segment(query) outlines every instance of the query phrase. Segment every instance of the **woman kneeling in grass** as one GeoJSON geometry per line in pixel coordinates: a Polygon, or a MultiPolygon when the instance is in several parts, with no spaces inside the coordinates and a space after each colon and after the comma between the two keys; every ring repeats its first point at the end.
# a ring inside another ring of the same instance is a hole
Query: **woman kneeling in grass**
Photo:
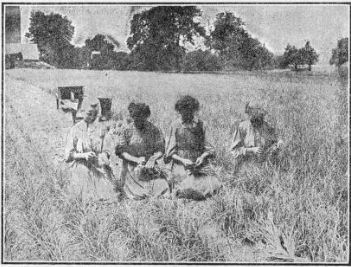
{"type": "Polygon", "coordinates": [[[267,111],[263,109],[259,102],[255,101],[251,101],[245,105],[245,112],[249,117],[249,119],[241,122],[239,124],[236,128],[233,135],[231,148],[231,152],[235,160],[235,172],[239,171],[245,163],[246,167],[241,171],[247,170],[251,170],[258,166],[260,166],[264,163],[274,163],[277,159],[279,151],[283,142],[280,140],[278,141],[274,128],[269,125],[264,119],[267,113],[267,111]]]}
{"type": "Polygon", "coordinates": [[[146,119],[151,115],[149,106],[143,103],[132,103],[129,104],[128,109],[132,122],[127,124],[118,131],[117,143],[115,147],[115,153],[123,160],[120,176],[123,190],[128,198],[137,200],[153,196],[159,196],[168,191],[168,185],[166,177],[158,166],[157,161],[164,155],[164,139],[160,130],[146,119]]]}
{"type": "Polygon", "coordinates": [[[89,101],[85,101],[80,111],[83,116],[83,120],[74,125],[71,129],[68,135],[65,151],[65,161],[70,164],[71,176],[70,183],[68,189],[70,198],[79,198],[83,203],[87,203],[102,200],[109,201],[113,201],[117,200],[117,194],[114,188],[113,177],[110,166],[109,155],[103,151],[104,149],[103,145],[105,132],[104,126],[97,122],[97,117],[99,110],[99,105],[96,99],[89,101]]]}
{"type": "Polygon", "coordinates": [[[207,140],[206,128],[203,121],[193,116],[199,109],[199,101],[188,95],[182,97],[176,102],[175,109],[180,115],[179,119],[172,123],[169,137],[166,147],[165,162],[171,164],[171,173],[170,177],[172,194],[179,198],[185,198],[197,200],[202,200],[214,194],[220,187],[220,183],[216,177],[209,175],[208,158],[214,154],[214,149],[207,140]]]}

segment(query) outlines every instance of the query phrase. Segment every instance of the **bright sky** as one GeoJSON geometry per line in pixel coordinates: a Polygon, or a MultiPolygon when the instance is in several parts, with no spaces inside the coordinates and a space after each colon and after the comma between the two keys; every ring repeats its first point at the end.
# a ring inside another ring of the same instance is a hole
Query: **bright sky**
{"type": "MultiPolygon", "coordinates": [[[[346,5],[274,5],[262,4],[260,5],[207,5],[199,6],[203,12],[203,21],[213,21],[217,13],[225,11],[233,12],[237,16],[241,17],[246,24],[246,29],[263,43],[274,53],[283,53],[284,49],[288,43],[301,48],[308,39],[320,55],[320,64],[327,64],[331,55],[331,49],[336,47],[337,40],[341,38],[349,36],[349,7],[346,5]]],[[[71,5],[69,6],[21,6],[22,18],[21,26],[22,30],[23,41],[26,42],[24,35],[27,31],[29,26],[29,19],[31,10],[40,10],[44,12],[52,12],[59,13],[68,17],[72,22],[75,28],[75,34],[72,42],[77,45],[82,45],[87,38],[92,38],[96,33],[110,34],[122,44],[121,49],[127,50],[125,43],[129,30],[129,20],[131,17],[131,6],[125,5],[71,5]]],[[[149,8],[145,6],[143,7],[133,7],[139,9],[149,8]]]]}

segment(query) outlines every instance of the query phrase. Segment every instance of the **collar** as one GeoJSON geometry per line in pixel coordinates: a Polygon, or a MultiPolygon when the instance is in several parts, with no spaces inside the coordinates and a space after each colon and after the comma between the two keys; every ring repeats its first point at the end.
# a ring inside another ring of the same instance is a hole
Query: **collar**
{"type": "Polygon", "coordinates": [[[181,124],[183,128],[192,128],[196,127],[199,122],[199,118],[195,116],[194,117],[192,121],[193,122],[188,123],[184,123],[181,118],[179,119],[181,124]]]}

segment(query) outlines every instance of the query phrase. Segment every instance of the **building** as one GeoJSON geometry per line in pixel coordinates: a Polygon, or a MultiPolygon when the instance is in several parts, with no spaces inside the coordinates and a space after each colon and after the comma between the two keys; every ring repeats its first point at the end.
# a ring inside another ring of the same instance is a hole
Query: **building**
{"type": "Polygon", "coordinates": [[[17,63],[22,63],[26,61],[39,61],[39,53],[38,49],[37,44],[25,44],[21,43],[21,11],[20,6],[7,5],[5,8],[5,60],[6,68],[12,68],[16,67],[17,63]]]}

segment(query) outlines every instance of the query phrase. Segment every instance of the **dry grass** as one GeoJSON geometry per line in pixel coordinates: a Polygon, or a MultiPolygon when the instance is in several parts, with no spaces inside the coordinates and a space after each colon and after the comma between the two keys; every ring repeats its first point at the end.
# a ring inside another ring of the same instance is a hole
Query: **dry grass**
{"type": "MultiPolygon", "coordinates": [[[[173,108],[175,100],[179,94],[189,93],[198,98],[202,105],[200,114],[206,121],[210,130],[209,135],[218,152],[214,164],[216,172],[226,185],[216,197],[204,202],[185,202],[153,199],[139,202],[127,201],[109,205],[98,203],[86,207],[78,202],[67,202],[63,189],[69,178],[61,165],[53,167],[49,159],[52,146],[49,141],[43,150],[40,146],[40,120],[34,126],[24,114],[16,114],[21,107],[11,100],[12,92],[7,86],[6,166],[5,225],[5,256],[6,261],[23,260],[70,261],[187,261],[206,262],[222,261],[239,262],[283,261],[294,262],[344,262],[348,260],[349,249],[348,238],[348,106],[346,85],[334,75],[313,75],[281,73],[245,73],[226,75],[204,74],[180,74],[51,70],[31,70],[27,69],[8,72],[8,78],[40,86],[42,97],[53,103],[46,108],[55,109],[54,97],[44,93],[52,93],[56,85],[86,85],[86,94],[92,96],[114,96],[113,109],[116,119],[124,116],[128,102],[133,99],[143,101],[150,105],[152,112],[151,120],[166,134],[171,121],[176,117],[173,108]],[[282,168],[255,170],[241,177],[232,176],[232,161],[228,152],[234,122],[243,118],[244,101],[252,97],[258,97],[266,104],[270,115],[268,119],[278,130],[285,143],[282,168]]],[[[47,134],[56,133],[62,129],[48,129],[47,134]]],[[[45,111],[44,107],[38,106],[38,110],[45,111]]],[[[30,104],[23,102],[24,108],[30,104]]]]}

